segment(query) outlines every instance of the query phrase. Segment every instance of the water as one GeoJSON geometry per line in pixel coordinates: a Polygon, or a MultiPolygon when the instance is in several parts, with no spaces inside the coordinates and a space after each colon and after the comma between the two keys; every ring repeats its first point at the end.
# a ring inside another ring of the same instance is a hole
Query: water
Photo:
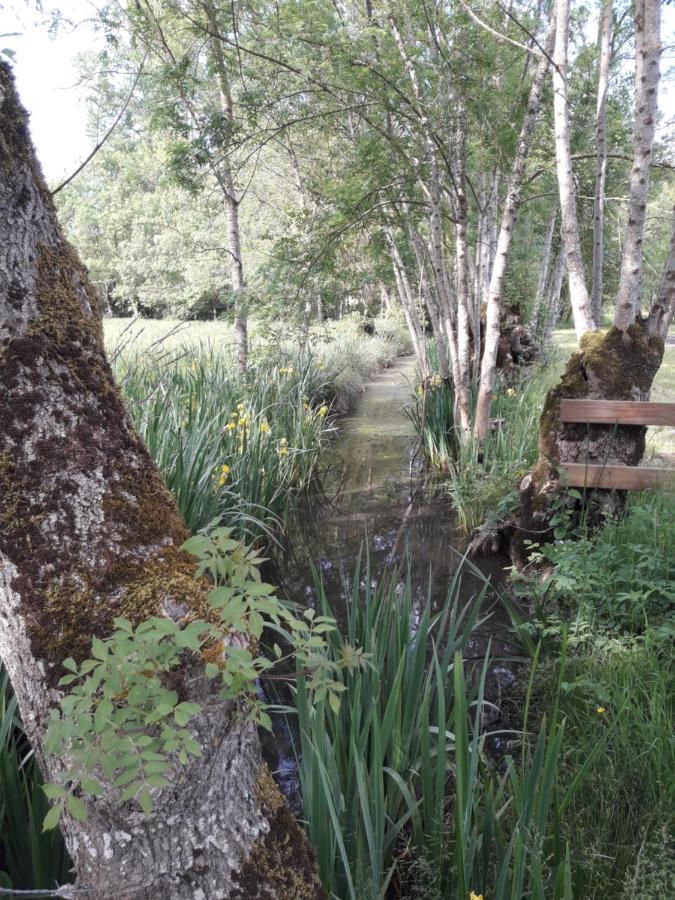
{"type": "MultiPolygon", "coordinates": [[[[329,452],[320,486],[304,501],[289,528],[285,550],[275,558],[275,580],[294,601],[312,604],[316,597],[312,564],[319,570],[336,619],[341,622],[358,555],[368,551],[372,581],[404,569],[408,559],[414,596],[421,607],[430,598],[433,605],[442,602],[465,551],[467,539],[460,531],[446,492],[426,473],[414,428],[404,409],[410,400],[415,368],[414,358],[403,358],[370,380],[353,414],[340,419],[338,437],[329,452]]],[[[493,593],[485,607],[491,618],[475,633],[466,653],[479,661],[491,643],[491,652],[504,656],[512,655],[507,615],[493,593]]],[[[295,767],[292,761],[292,737],[285,722],[278,722],[273,768],[292,803],[297,791],[295,767]]],[[[496,555],[475,561],[481,572],[496,586],[503,585],[506,559],[496,555]]],[[[507,663],[494,664],[491,670],[489,693],[495,699],[514,677],[507,663]]],[[[460,599],[471,604],[484,585],[483,579],[465,570],[461,578],[460,599]]]]}

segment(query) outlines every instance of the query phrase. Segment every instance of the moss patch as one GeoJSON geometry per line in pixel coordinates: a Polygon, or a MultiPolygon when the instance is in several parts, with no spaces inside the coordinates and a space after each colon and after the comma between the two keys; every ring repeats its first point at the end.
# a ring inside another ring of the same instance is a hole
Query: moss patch
{"type": "Polygon", "coordinates": [[[232,894],[233,900],[327,900],[327,896],[318,878],[314,855],[303,830],[288,808],[267,767],[263,764],[255,789],[259,803],[270,824],[270,831],[256,843],[242,869],[235,878],[236,888],[232,894]]]}

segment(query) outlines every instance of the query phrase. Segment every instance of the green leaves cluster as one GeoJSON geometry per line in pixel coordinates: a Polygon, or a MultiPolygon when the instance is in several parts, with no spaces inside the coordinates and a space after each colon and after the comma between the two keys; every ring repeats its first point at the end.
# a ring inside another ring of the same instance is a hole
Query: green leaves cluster
{"type": "Polygon", "coordinates": [[[274,587],[261,581],[259,553],[232,537],[231,528],[221,527],[188,539],[183,548],[198,558],[196,578],[209,576],[214,586],[209,595],[208,621],[185,615],[178,619],[154,616],[135,627],[125,618],[114,619],[115,630],[108,638],[92,640],[92,656],[79,664],[69,657],[63,664],[68,672],[59,682],[68,691],[52,714],[45,745],[46,752],[68,761],[59,784],[45,784],[45,793],[54,804],[45,819],[44,829],[55,828],[65,808],[74,819],[85,820],[88,812],[82,795],[109,797],[120,803],[135,801],[146,815],[153,811],[153,791],[169,787],[169,772],[203,753],[192,722],[204,710],[200,704],[181,698],[192,695],[192,685],[204,679],[211,681],[210,702],[232,703],[232,715],[272,729],[266,705],[255,693],[256,681],[285,656],[278,644],[274,644],[275,662],[255,652],[266,624],[284,637],[301,670],[308,675],[308,690],[337,710],[343,685],[333,677],[336,669],[354,664],[354,653],[347,652],[337,664],[327,663],[324,648],[325,635],[335,630],[334,620],[308,610],[298,617],[274,596],[274,587]]]}

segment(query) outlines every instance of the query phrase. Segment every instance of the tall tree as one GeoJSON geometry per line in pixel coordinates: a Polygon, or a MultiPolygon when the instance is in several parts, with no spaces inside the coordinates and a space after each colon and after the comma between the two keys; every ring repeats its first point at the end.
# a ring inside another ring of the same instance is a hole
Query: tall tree
{"type": "MultiPolygon", "coordinates": [[[[65,241],[29,137],[26,114],[18,100],[9,66],[0,61],[0,435],[0,655],[9,672],[27,732],[47,780],[57,781],[67,762],[47,752],[44,741],[50,709],[59,701],[63,659],[88,656],[92,636],[107,636],[117,615],[136,623],[168,609],[202,610],[208,585],[194,578],[194,561],[179,548],[187,535],[174,501],[132,427],[106,361],[97,296],[73,248],[65,241]]],[[[207,694],[201,696],[202,710],[190,726],[204,751],[201,760],[175,761],[172,784],[154,791],[154,812],[147,814],[130,801],[123,803],[108,795],[86,799],[87,821],[83,821],[77,805],[61,821],[80,889],[101,900],[188,898],[315,898],[323,896],[305,834],[293,818],[262,762],[256,728],[233,717],[232,708],[207,694]]],[[[195,683],[184,666],[177,674],[184,697],[194,697],[195,683]]]]}
{"type": "Polygon", "coordinates": [[[591,303],[591,313],[596,327],[600,327],[603,284],[604,220],[605,186],[607,162],[607,100],[612,38],[613,12],[612,0],[603,0],[599,21],[598,48],[598,75],[596,117],[596,167],[593,218],[593,249],[591,303]]]}
{"type": "Polygon", "coordinates": [[[556,159],[563,237],[565,243],[569,290],[577,338],[595,328],[585,276],[576,204],[576,192],[571,154],[567,70],[570,0],[556,0],[556,33],[553,75],[556,159]]]}

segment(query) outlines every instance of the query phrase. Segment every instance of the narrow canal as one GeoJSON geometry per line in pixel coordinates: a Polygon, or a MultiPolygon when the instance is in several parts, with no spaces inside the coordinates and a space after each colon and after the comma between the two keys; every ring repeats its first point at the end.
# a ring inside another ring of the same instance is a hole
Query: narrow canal
{"type": "MultiPolygon", "coordinates": [[[[288,529],[285,551],[276,557],[276,579],[287,596],[300,603],[312,604],[316,597],[315,579],[318,574],[339,623],[350,595],[357,560],[362,557],[360,576],[363,587],[366,553],[370,562],[370,576],[373,582],[385,577],[405,578],[408,566],[415,599],[421,608],[430,598],[432,605],[442,602],[463,558],[468,538],[459,529],[443,482],[428,476],[414,428],[405,408],[411,400],[415,370],[414,358],[398,359],[390,368],[372,377],[354,411],[340,420],[337,438],[328,453],[319,487],[304,500],[288,529]]],[[[489,592],[481,615],[489,614],[487,621],[476,630],[467,650],[478,661],[489,647],[494,656],[509,658],[513,652],[506,613],[498,598],[508,560],[498,555],[474,561],[482,574],[480,578],[465,564],[461,575],[460,602],[474,603],[487,577],[496,590],[489,592]]],[[[292,804],[297,807],[296,770],[292,738],[293,724],[277,720],[276,740],[266,754],[292,804]]],[[[497,701],[502,689],[515,680],[510,665],[497,658],[491,666],[488,692],[497,701]]]]}

